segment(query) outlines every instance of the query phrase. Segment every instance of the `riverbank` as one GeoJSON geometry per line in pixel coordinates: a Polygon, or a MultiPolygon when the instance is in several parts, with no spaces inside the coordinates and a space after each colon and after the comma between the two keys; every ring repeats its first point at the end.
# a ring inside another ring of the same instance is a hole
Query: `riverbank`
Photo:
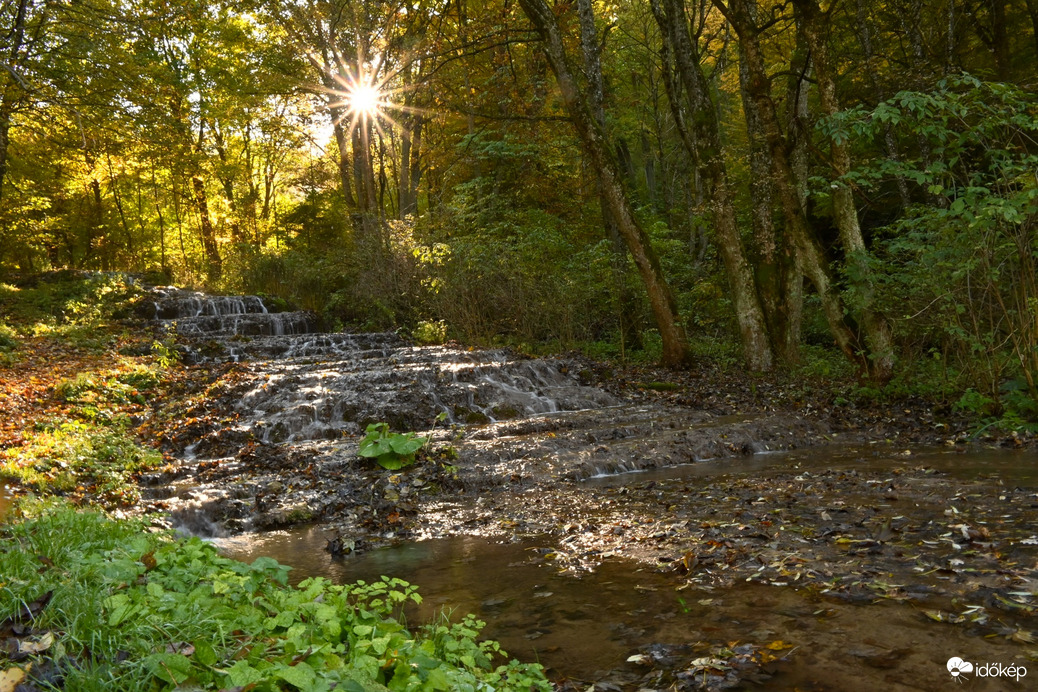
{"type": "Polygon", "coordinates": [[[244,563],[220,557],[212,546],[151,531],[147,523],[113,520],[58,505],[23,505],[23,519],[0,527],[0,549],[4,566],[0,609],[0,689],[25,691],[47,689],[261,689],[456,690],[483,686],[509,691],[551,690],[538,665],[509,662],[496,643],[475,641],[483,624],[471,618],[452,625],[445,618],[410,632],[401,621],[405,605],[422,602],[414,587],[400,579],[383,578],[367,584],[335,585],[323,579],[309,579],[294,587],[287,586],[287,568],[268,558],[244,563]]]}
{"type": "MultiPolygon", "coordinates": [[[[208,537],[316,526],[332,559],[351,559],[379,548],[461,537],[526,545],[539,569],[577,577],[629,563],[681,603],[729,602],[739,587],[750,583],[830,603],[899,608],[896,620],[982,638],[1013,661],[1034,661],[1038,538],[1027,533],[1035,521],[1034,437],[1024,432],[1004,433],[951,404],[916,398],[879,400],[855,382],[794,375],[754,376],[715,362],[684,372],[598,363],[573,355],[535,360],[512,352],[408,345],[393,335],[246,336],[226,330],[221,317],[205,317],[206,333],[172,342],[165,327],[127,314],[116,320],[100,314],[74,331],[21,336],[0,372],[9,412],[0,440],[8,483],[128,514],[146,513],[165,526],[208,537]],[[363,424],[382,419],[431,438],[413,465],[391,472],[356,454],[363,424]],[[177,354],[190,354],[199,364],[177,363],[177,354]]],[[[742,654],[742,668],[718,652],[719,640],[700,650],[712,663],[688,667],[685,653],[643,659],[652,671],[622,673],[623,685],[678,684],[698,690],[697,673],[712,686],[753,676],[788,654],[757,637],[742,654]]],[[[876,643],[858,664],[888,670],[916,660],[876,643]]],[[[559,669],[551,672],[558,685],[596,682],[559,669]]],[[[258,328],[265,312],[249,316],[249,328],[258,328]]],[[[306,322],[288,314],[278,324],[306,322]]]]}

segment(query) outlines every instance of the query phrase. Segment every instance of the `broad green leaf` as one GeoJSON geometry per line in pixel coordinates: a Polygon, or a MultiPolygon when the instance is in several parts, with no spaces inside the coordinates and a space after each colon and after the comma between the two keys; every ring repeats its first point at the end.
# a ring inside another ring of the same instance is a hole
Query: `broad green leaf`
{"type": "Polygon", "coordinates": [[[410,455],[423,447],[428,438],[421,437],[419,438],[411,438],[404,436],[399,436],[390,439],[390,445],[393,452],[402,455],[410,455]]]}
{"type": "Polygon", "coordinates": [[[218,659],[216,652],[210,643],[204,640],[196,640],[193,644],[195,648],[193,656],[194,660],[202,666],[211,666],[215,665],[218,659]]]}
{"type": "Polygon", "coordinates": [[[275,676],[286,681],[298,688],[302,690],[310,688],[314,683],[316,678],[315,671],[305,662],[300,662],[293,666],[286,666],[277,668],[274,672],[275,676]]]}
{"type": "Polygon", "coordinates": [[[146,657],[143,662],[146,668],[159,678],[174,685],[178,685],[191,677],[192,665],[190,660],[181,654],[157,653],[146,657]]]}
{"type": "Polygon", "coordinates": [[[228,675],[228,681],[232,687],[244,687],[262,681],[266,676],[260,671],[254,668],[244,660],[240,660],[224,672],[228,675]]]}
{"type": "Polygon", "coordinates": [[[413,459],[404,458],[397,454],[392,452],[389,452],[378,457],[377,462],[379,465],[388,470],[398,470],[413,463],[413,459]]]}

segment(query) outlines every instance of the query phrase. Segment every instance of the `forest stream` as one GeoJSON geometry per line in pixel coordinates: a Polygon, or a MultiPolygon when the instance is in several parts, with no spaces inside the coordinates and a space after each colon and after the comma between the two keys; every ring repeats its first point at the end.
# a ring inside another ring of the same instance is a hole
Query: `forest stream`
{"type": "MultiPolygon", "coordinates": [[[[540,661],[560,689],[723,689],[763,685],[770,689],[934,689],[954,682],[945,664],[951,658],[1024,667],[1037,658],[1038,475],[1033,451],[990,449],[962,444],[906,445],[882,430],[835,431],[818,418],[787,411],[719,412],[645,395],[638,398],[610,385],[608,373],[575,358],[532,359],[506,351],[411,345],[390,334],[323,334],[305,312],[272,312],[256,297],[215,297],[157,288],[144,310],[161,334],[175,333],[184,359],[203,367],[228,362],[216,384],[163,442],[178,455],[176,467],[145,478],[147,507],[168,517],[173,528],[213,540],[228,555],[245,560],[267,555],[293,567],[293,580],[320,574],[340,583],[394,575],[419,585],[425,600],[409,617],[426,622],[448,605],[488,621],[486,633],[522,660],[540,661]],[[389,472],[356,455],[366,425],[379,422],[431,438],[416,465],[389,472]]],[[[975,676],[967,682],[974,689],[1026,689],[1027,681],[975,676]]]]}

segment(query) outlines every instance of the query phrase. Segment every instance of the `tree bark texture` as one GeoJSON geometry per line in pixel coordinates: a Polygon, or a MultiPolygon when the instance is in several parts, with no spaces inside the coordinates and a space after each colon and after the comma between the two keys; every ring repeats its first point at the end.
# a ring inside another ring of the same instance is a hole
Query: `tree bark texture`
{"type": "MultiPolygon", "coordinates": [[[[611,213],[608,200],[600,176],[595,176],[596,189],[599,199],[604,228],[612,247],[611,265],[617,293],[618,313],[622,343],[625,347],[640,347],[642,343],[636,312],[635,297],[628,288],[627,277],[627,248],[618,227],[618,223],[611,213]]],[[[591,0],[576,0],[580,27],[583,61],[588,93],[588,105],[599,129],[605,132],[605,93],[598,38],[591,0]]],[[[617,144],[617,152],[623,173],[629,180],[633,178],[630,153],[626,142],[621,138],[617,144]]]]}
{"type": "Polygon", "coordinates": [[[868,366],[862,357],[862,347],[854,331],[846,324],[844,304],[834,287],[830,269],[822,247],[807,219],[789,156],[790,148],[783,134],[776,105],[771,95],[771,84],[767,73],[759,39],[759,31],[753,18],[752,0],[713,0],[714,4],[728,19],[739,39],[741,55],[747,70],[746,89],[757,108],[765,141],[771,157],[772,174],[787,230],[793,236],[805,275],[815,288],[832,334],[838,347],[851,360],[864,368],[868,366]]]}
{"type": "MultiPolygon", "coordinates": [[[[748,263],[738,229],[731,188],[721,146],[716,107],[710,95],[710,86],[701,68],[699,52],[689,32],[683,0],[652,0],[653,13],[670,48],[670,54],[677,68],[676,72],[688,101],[691,123],[689,132],[692,148],[689,152],[704,181],[719,250],[727,272],[733,305],[742,343],[746,365],[753,371],[768,371],[773,365],[773,355],[752,269],[748,263]]],[[[672,100],[676,100],[677,94],[672,94],[672,100]]]]}
{"type": "Polygon", "coordinates": [[[777,359],[787,365],[798,364],[803,310],[803,274],[795,242],[786,226],[777,227],[774,218],[775,184],[772,174],[773,167],[765,139],[758,106],[750,96],[747,87],[749,76],[744,60],[740,59],[739,76],[749,147],[751,214],[751,221],[757,254],[754,270],[771,344],[777,359]]]}
{"type": "MultiPolygon", "coordinates": [[[[833,214],[852,281],[858,284],[861,297],[858,317],[869,349],[869,373],[874,379],[885,382],[892,376],[894,363],[893,345],[889,324],[884,316],[876,309],[874,284],[867,251],[861,229],[852,189],[844,183],[838,183],[833,193],[833,214]]],[[[822,12],[815,0],[793,0],[794,7],[801,15],[804,35],[811,51],[823,116],[832,116],[840,112],[835,75],[828,45],[829,15],[822,12]]],[[[851,171],[850,143],[844,139],[832,138],[830,142],[831,162],[836,176],[843,176],[851,171]]]]}
{"type": "Polygon", "coordinates": [[[212,277],[219,278],[222,273],[222,261],[216,240],[216,235],[208,207],[208,201],[204,181],[200,175],[194,175],[192,179],[193,198],[199,218],[200,228],[200,234],[209,265],[209,272],[212,277]]]}

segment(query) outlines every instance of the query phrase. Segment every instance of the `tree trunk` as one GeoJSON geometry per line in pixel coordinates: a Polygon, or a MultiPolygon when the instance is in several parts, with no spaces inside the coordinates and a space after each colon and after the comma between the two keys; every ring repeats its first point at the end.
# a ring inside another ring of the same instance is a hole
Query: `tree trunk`
{"type": "Polygon", "coordinates": [[[235,243],[243,243],[246,239],[242,236],[240,218],[237,202],[234,192],[233,179],[227,172],[228,162],[224,140],[217,121],[214,121],[212,127],[214,138],[215,147],[223,169],[218,176],[231,213],[230,231],[235,243]]]}
{"type": "Polygon", "coordinates": [[[0,202],[3,202],[4,183],[6,179],[10,131],[11,126],[10,121],[12,114],[12,110],[8,105],[5,98],[0,104],[0,202]]]}
{"type": "MultiPolygon", "coordinates": [[[[691,148],[689,152],[703,180],[720,253],[726,269],[746,364],[753,371],[767,371],[773,367],[773,356],[752,270],[746,259],[736,218],[732,194],[722,150],[716,109],[710,94],[710,87],[699,63],[699,51],[688,31],[683,0],[653,0],[652,9],[677,68],[677,73],[686,94],[691,115],[691,148]]],[[[671,99],[677,101],[677,94],[671,94],[671,99]]]]}
{"type": "MultiPolygon", "coordinates": [[[[629,348],[640,348],[642,343],[634,297],[628,289],[627,274],[627,249],[616,219],[612,216],[600,176],[596,176],[596,191],[598,195],[606,236],[611,241],[612,251],[611,263],[618,304],[618,315],[622,345],[625,352],[629,348]]],[[[577,0],[584,70],[587,79],[588,105],[599,129],[604,132],[605,124],[604,97],[604,83],[596,29],[591,0],[577,0]]],[[[617,145],[617,151],[621,168],[630,181],[633,177],[633,171],[630,161],[630,154],[625,140],[621,138],[617,145]]]]}
{"type": "Polygon", "coordinates": [[[412,140],[409,173],[408,178],[408,195],[411,202],[410,213],[418,214],[418,190],[422,174],[421,161],[424,120],[419,118],[415,122],[411,135],[412,140]]]}
{"type": "Polygon", "coordinates": [[[647,131],[643,128],[640,133],[640,142],[643,161],[643,168],[647,193],[647,202],[654,208],[658,208],[656,172],[655,161],[655,153],[651,146],[647,131]]]}
{"type": "Polygon", "coordinates": [[[543,0],[520,0],[520,4],[542,38],[542,48],[559,85],[563,102],[569,114],[578,138],[598,173],[609,210],[617,224],[618,229],[632,255],[647,290],[649,300],[663,343],[662,361],[665,365],[674,367],[688,365],[690,357],[686,336],[680,323],[675,300],[647,235],[636,219],[616,163],[603,134],[591,112],[585,96],[580,92],[566,56],[562,37],[554,14],[543,0]]]}
{"type": "MultiPolygon", "coordinates": [[[[875,307],[875,289],[867,251],[861,229],[852,189],[846,184],[839,182],[832,194],[834,219],[853,281],[859,284],[861,296],[859,316],[869,350],[869,372],[874,379],[884,382],[889,380],[893,374],[894,352],[889,324],[886,319],[875,307]]],[[[830,19],[813,0],[792,0],[802,18],[804,35],[811,50],[823,115],[834,116],[840,111],[836,90],[836,79],[830,59],[827,37],[830,19]]],[[[845,176],[851,169],[850,145],[846,138],[831,138],[830,143],[831,163],[837,176],[845,176]]]]}
{"type": "Polygon", "coordinates": [[[749,95],[747,88],[749,78],[745,60],[740,59],[739,73],[741,94],[749,144],[751,221],[758,256],[755,265],[755,276],[772,347],[778,359],[786,365],[798,364],[803,307],[803,273],[794,241],[787,229],[777,229],[774,218],[775,184],[771,172],[773,168],[770,154],[765,141],[759,110],[756,103],[749,95]]]}
{"type": "Polygon", "coordinates": [[[988,0],[989,4],[992,25],[991,30],[992,48],[995,60],[997,77],[1001,81],[1006,82],[1010,80],[1011,73],[1010,46],[1010,39],[1006,22],[1006,5],[1005,0],[988,0]]]}
{"type": "Polygon", "coordinates": [[[414,201],[411,196],[410,178],[411,168],[411,153],[412,145],[411,134],[405,127],[401,129],[400,158],[398,174],[398,195],[399,205],[398,218],[403,219],[409,214],[414,214],[414,201]]]}
{"type": "Polygon", "coordinates": [[[352,164],[349,154],[349,142],[346,131],[339,117],[333,111],[333,131],[338,150],[338,158],[337,165],[341,190],[348,209],[356,209],[358,205],[353,193],[353,187],[350,180],[351,176],[352,164]]]}
{"type": "Polygon", "coordinates": [[[26,22],[29,10],[29,0],[17,0],[14,21],[4,40],[8,45],[5,52],[8,72],[4,72],[0,85],[1,94],[0,101],[0,202],[3,198],[3,189],[7,171],[11,121],[18,102],[28,96],[28,87],[18,73],[25,56],[21,54],[25,43],[26,22]]]}
{"type": "Polygon", "coordinates": [[[198,175],[194,175],[192,179],[193,198],[200,221],[200,233],[209,266],[209,275],[217,280],[222,274],[222,262],[217,244],[215,231],[209,211],[206,191],[203,179],[198,175]]]}
{"type": "Polygon", "coordinates": [[[771,156],[772,174],[788,232],[792,234],[805,275],[810,279],[818,295],[829,327],[838,347],[851,360],[864,368],[868,366],[860,355],[862,350],[856,335],[845,322],[845,309],[842,301],[834,289],[830,269],[821,246],[807,220],[789,156],[789,148],[780,124],[777,109],[771,95],[771,85],[766,70],[756,25],[752,18],[751,0],[713,0],[714,4],[727,18],[738,36],[741,52],[747,71],[746,89],[756,106],[760,116],[763,135],[771,156]]]}

